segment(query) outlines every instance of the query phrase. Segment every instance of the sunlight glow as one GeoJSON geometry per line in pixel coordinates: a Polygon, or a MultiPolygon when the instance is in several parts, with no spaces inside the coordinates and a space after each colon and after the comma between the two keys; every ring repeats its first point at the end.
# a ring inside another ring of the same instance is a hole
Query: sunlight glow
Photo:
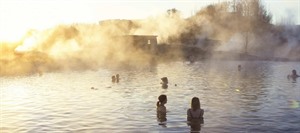
{"type": "Polygon", "coordinates": [[[37,41],[35,37],[31,36],[31,37],[25,39],[23,45],[18,46],[15,50],[17,52],[24,52],[32,50],[37,41]]]}
{"type": "MultiPolygon", "coordinates": [[[[44,0],[0,0],[0,41],[18,41],[29,29],[37,29],[39,30],[52,27],[61,24],[86,23],[97,23],[102,20],[113,19],[142,19],[163,13],[168,9],[175,8],[181,12],[183,17],[187,17],[192,15],[206,5],[230,0],[202,0],[204,1],[190,0],[182,1],[176,0],[154,1],[120,1],[116,0],[106,1],[84,0],[62,1],[54,0],[50,1],[44,0]]],[[[262,0],[268,10],[273,14],[275,23],[283,19],[292,19],[296,24],[300,24],[300,1],[298,0],[279,1],[267,0],[262,0]]]]}
{"type": "Polygon", "coordinates": [[[29,95],[27,91],[27,88],[23,85],[25,84],[14,84],[16,85],[11,85],[6,88],[6,92],[3,98],[4,101],[6,98],[7,97],[14,97],[14,100],[12,101],[7,101],[5,102],[10,104],[7,104],[11,106],[14,105],[20,105],[20,104],[24,98],[28,97],[29,95]]]}

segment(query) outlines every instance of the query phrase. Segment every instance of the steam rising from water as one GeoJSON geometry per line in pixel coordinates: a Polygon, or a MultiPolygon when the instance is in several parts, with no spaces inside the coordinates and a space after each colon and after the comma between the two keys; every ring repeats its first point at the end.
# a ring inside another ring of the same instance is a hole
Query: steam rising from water
{"type": "MultiPolygon", "coordinates": [[[[252,16],[245,17],[245,14],[238,14],[238,7],[236,12],[232,11],[230,3],[227,2],[209,6],[197,12],[195,15],[185,19],[180,17],[180,11],[174,9],[168,10],[166,14],[160,15],[143,20],[112,20],[102,21],[98,24],[84,24],[60,25],[48,30],[41,31],[31,30],[18,42],[12,43],[1,42],[0,71],[0,76],[9,75],[19,75],[48,72],[52,71],[96,69],[101,66],[115,67],[122,66],[130,66],[141,67],[150,65],[151,60],[157,56],[148,53],[131,45],[132,40],[124,39],[119,39],[120,36],[127,35],[157,35],[159,44],[173,44],[189,45],[204,48],[206,52],[217,51],[225,51],[237,53],[241,53],[245,51],[245,42],[248,46],[247,52],[250,54],[265,57],[278,57],[296,59],[300,59],[300,48],[299,44],[300,40],[300,28],[292,26],[275,26],[270,24],[259,19],[251,19],[251,22],[248,18],[256,18],[252,16]],[[205,49],[207,39],[217,40],[219,43],[211,49],[205,49]]],[[[171,51],[172,55],[184,55],[179,51],[171,51]]],[[[253,8],[254,11],[258,8],[253,8]]]]}
{"type": "Polygon", "coordinates": [[[38,73],[42,72],[64,70],[74,70],[95,69],[104,64],[112,66],[119,65],[114,62],[123,62],[136,63],[143,60],[147,60],[148,56],[138,49],[134,50],[131,45],[125,44],[131,41],[118,39],[122,35],[124,35],[120,29],[112,29],[116,27],[104,25],[106,26],[94,25],[83,25],[79,24],[70,26],[66,25],[62,25],[45,31],[31,31],[25,36],[23,40],[17,43],[13,44],[1,43],[1,75],[12,75],[38,73]],[[112,31],[107,30],[114,30],[112,34],[106,34],[112,31]],[[135,62],[129,61],[134,59],[135,62]]]}
{"type": "Polygon", "coordinates": [[[75,70],[96,69],[101,66],[114,67],[125,66],[136,67],[142,67],[151,65],[151,60],[153,60],[155,56],[131,45],[134,41],[121,36],[128,35],[157,35],[160,42],[166,42],[169,36],[175,36],[181,26],[177,25],[179,21],[185,21],[181,19],[167,18],[164,14],[155,18],[150,18],[146,20],[112,20],[102,21],[98,24],[84,24],[60,25],[50,29],[42,31],[30,30],[21,41],[13,44],[9,43],[1,42],[1,54],[0,61],[1,75],[19,75],[66,70],[75,70]]]}

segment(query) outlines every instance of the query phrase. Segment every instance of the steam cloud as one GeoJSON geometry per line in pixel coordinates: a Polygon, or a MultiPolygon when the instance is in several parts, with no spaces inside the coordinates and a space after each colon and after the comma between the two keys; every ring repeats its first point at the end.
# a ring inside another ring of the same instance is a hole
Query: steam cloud
{"type": "MultiPolygon", "coordinates": [[[[42,31],[31,30],[18,42],[12,43],[0,42],[0,76],[23,75],[55,71],[96,69],[102,66],[116,67],[133,66],[141,67],[150,65],[152,60],[156,56],[143,51],[130,45],[133,40],[119,39],[122,35],[157,35],[159,44],[178,45],[184,45],[200,47],[205,53],[215,51],[223,51],[237,53],[241,53],[245,52],[245,44],[247,44],[247,53],[253,55],[266,58],[278,57],[296,60],[300,60],[300,28],[292,25],[287,26],[270,24],[271,16],[264,9],[259,0],[252,2],[248,0],[243,0],[239,3],[233,3],[227,2],[211,5],[199,11],[194,15],[188,18],[182,18],[179,11],[175,9],[167,10],[166,14],[163,14],[143,20],[108,20],[99,22],[99,24],[84,24],[60,25],[50,29],[42,31]],[[209,46],[206,40],[217,40],[218,45],[209,46]]],[[[179,59],[183,55],[183,51],[178,50],[169,52],[172,56],[176,55],[179,59]]]]}

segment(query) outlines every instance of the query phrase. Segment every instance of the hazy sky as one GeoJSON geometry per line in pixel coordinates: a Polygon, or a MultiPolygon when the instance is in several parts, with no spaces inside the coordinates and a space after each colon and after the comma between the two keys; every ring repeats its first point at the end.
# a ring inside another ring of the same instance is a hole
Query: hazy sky
{"type": "MultiPolygon", "coordinates": [[[[209,4],[216,3],[220,1],[227,1],[225,0],[150,0],[126,0],[105,0],[107,1],[95,0],[25,0],[0,0],[0,40],[12,40],[21,37],[29,29],[42,29],[51,27],[60,24],[85,23],[96,23],[100,20],[111,19],[142,19],[161,14],[172,8],[176,8],[182,12],[183,17],[191,16],[194,12],[209,4]]],[[[265,6],[273,15],[273,23],[278,23],[284,21],[294,22],[296,24],[300,24],[300,0],[262,0],[265,6]]]]}

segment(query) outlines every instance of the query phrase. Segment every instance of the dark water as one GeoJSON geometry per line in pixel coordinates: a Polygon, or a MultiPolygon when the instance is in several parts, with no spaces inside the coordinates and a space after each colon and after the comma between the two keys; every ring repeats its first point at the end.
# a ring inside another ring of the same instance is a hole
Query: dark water
{"type": "Polygon", "coordinates": [[[76,72],[44,73],[41,77],[37,75],[26,77],[1,77],[1,109],[1,133],[12,132],[189,132],[190,130],[186,123],[186,111],[190,106],[190,99],[195,96],[200,98],[202,107],[205,111],[204,116],[205,123],[201,129],[201,133],[258,133],[262,132],[277,133],[287,132],[292,133],[300,133],[300,78],[288,81],[287,76],[293,68],[300,72],[300,62],[269,62],[209,61],[190,64],[186,62],[175,62],[158,65],[154,67],[139,70],[101,69],[94,71],[76,72]],[[168,95],[167,111],[167,122],[165,126],[159,126],[156,117],[156,107],[157,97],[161,94],[168,95]],[[162,89],[160,85],[160,77],[168,76],[169,82],[169,89],[162,89]],[[111,84],[111,76],[118,73],[121,78],[120,83],[111,84]],[[242,65],[242,72],[237,71],[238,63],[242,65]],[[95,86],[96,90],[90,89],[95,86]]]}

